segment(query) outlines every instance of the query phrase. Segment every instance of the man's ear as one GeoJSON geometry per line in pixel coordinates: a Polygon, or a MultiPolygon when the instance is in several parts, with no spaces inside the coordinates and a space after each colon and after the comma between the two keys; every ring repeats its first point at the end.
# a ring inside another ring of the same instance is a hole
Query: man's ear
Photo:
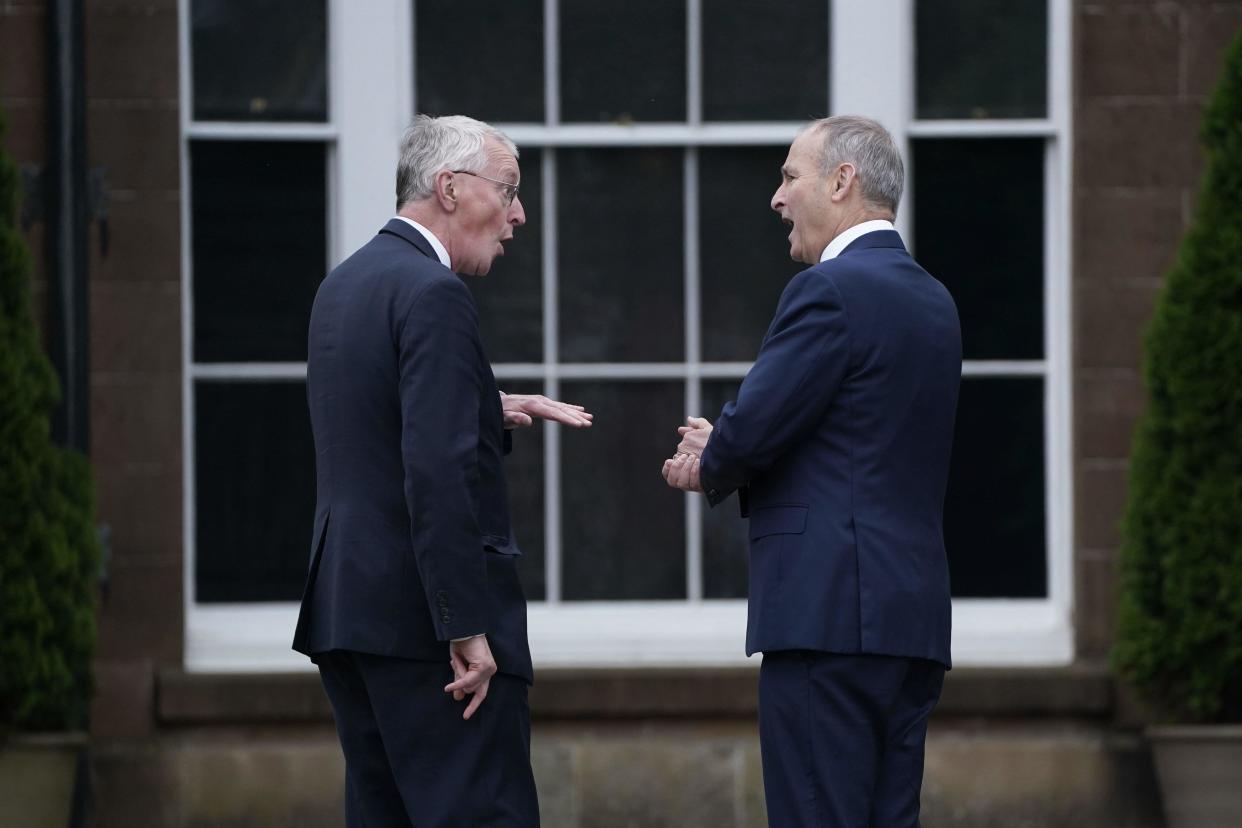
{"type": "Polygon", "coordinates": [[[852,164],[845,163],[839,166],[833,179],[830,197],[832,201],[839,202],[846,199],[857,180],[856,171],[852,164]]]}
{"type": "Polygon", "coordinates": [[[446,212],[454,212],[457,207],[457,195],[453,173],[447,170],[441,170],[435,177],[435,195],[440,208],[446,212]]]}

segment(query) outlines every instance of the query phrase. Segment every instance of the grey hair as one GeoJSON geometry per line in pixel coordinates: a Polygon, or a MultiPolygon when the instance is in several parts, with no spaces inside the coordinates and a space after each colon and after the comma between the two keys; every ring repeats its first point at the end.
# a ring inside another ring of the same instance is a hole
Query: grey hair
{"type": "Polygon", "coordinates": [[[821,169],[825,174],[841,163],[849,163],[854,167],[864,201],[870,206],[888,209],[896,216],[904,185],[904,167],[898,147],[889,132],[878,121],[860,116],[842,115],[816,120],[805,129],[821,132],[823,140],[820,157],[821,169]]]}
{"type": "Polygon", "coordinates": [[[487,162],[485,143],[490,138],[499,142],[516,158],[519,152],[513,142],[495,127],[467,116],[455,115],[436,117],[419,114],[414,117],[401,142],[396,181],[397,210],[401,209],[404,204],[425,199],[434,193],[436,175],[443,170],[462,170],[479,171],[487,162]]]}

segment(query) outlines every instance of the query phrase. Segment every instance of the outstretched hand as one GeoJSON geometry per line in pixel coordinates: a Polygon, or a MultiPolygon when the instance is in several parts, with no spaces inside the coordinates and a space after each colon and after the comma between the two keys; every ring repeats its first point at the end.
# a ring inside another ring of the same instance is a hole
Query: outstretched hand
{"type": "Polygon", "coordinates": [[[450,660],[455,680],[444,688],[445,693],[451,693],[455,701],[463,701],[467,695],[473,696],[463,714],[463,719],[469,720],[486,698],[491,678],[498,670],[485,635],[479,635],[472,638],[450,642],[450,660]]]}
{"type": "Polygon", "coordinates": [[[501,399],[504,418],[504,427],[508,429],[531,426],[535,418],[557,422],[575,428],[590,427],[593,421],[593,415],[585,411],[584,407],[550,399],[542,395],[507,394],[501,391],[501,399]]]}

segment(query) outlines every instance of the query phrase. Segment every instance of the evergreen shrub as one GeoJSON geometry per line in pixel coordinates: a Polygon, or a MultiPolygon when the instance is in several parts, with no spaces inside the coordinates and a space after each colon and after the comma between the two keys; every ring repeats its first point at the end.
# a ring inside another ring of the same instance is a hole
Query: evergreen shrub
{"type": "Polygon", "coordinates": [[[1122,528],[1118,635],[1112,659],[1122,677],[1132,683],[1161,719],[1184,722],[1242,721],[1242,38],[1239,34],[1228,49],[1222,77],[1206,111],[1202,131],[1207,163],[1195,214],[1164,285],[1145,342],[1145,379],[1149,403],[1137,427],[1131,460],[1128,502],[1122,528]]]}

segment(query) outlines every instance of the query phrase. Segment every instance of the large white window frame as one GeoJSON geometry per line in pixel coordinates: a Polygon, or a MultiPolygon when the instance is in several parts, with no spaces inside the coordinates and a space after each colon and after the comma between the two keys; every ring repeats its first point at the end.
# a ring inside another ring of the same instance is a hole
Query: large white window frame
{"type": "MultiPolygon", "coordinates": [[[[543,149],[543,363],[496,364],[497,380],[538,379],[553,398],[565,379],[675,379],[684,381],[686,412],[699,412],[699,379],[742,378],[750,364],[701,361],[698,268],[698,147],[728,145],[787,145],[797,132],[798,123],[703,123],[701,116],[701,0],[687,0],[687,120],[685,124],[559,124],[558,0],[544,0],[546,120],[541,124],[499,124],[520,146],[543,149]],[[557,363],[557,306],[556,148],[595,147],[684,146],[685,363],[557,363]]],[[[1048,117],[1028,120],[920,121],[914,119],[914,0],[867,3],[837,0],[831,4],[831,111],[864,113],[880,119],[909,151],[909,139],[929,137],[1038,137],[1045,140],[1044,252],[1045,358],[1026,361],[966,361],[963,376],[1037,376],[1044,379],[1048,595],[1038,599],[954,599],[953,654],[958,665],[1037,666],[1069,663],[1073,657],[1072,509],[1070,339],[1070,10],[1068,0],[1048,0],[1048,117]]],[[[192,272],[188,150],[192,139],[318,140],[328,144],[329,254],[333,263],[366,242],[391,214],[398,137],[413,112],[413,18],[410,0],[328,1],[329,121],[315,124],[210,123],[193,121],[189,21],[191,0],[179,0],[182,121],[183,417],[185,544],[185,661],[187,669],[202,671],[278,671],[310,669],[307,659],[289,649],[298,606],[294,603],[198,604],[195,599],[194,381],[305,381],[306,363],[194,363],[193,356],[192,272]]],[[[702,599],[702,497],[686,495],[687,600],[560,602],[560,445],[558,428],[546,424],[544,437],[547,600],[529,605],[530,637],[536,667],[721,666],[744,664],[745,601],[702,599]]],[[[898,229],[909,238],[911,209],[899,216],[898,229]]]]}

